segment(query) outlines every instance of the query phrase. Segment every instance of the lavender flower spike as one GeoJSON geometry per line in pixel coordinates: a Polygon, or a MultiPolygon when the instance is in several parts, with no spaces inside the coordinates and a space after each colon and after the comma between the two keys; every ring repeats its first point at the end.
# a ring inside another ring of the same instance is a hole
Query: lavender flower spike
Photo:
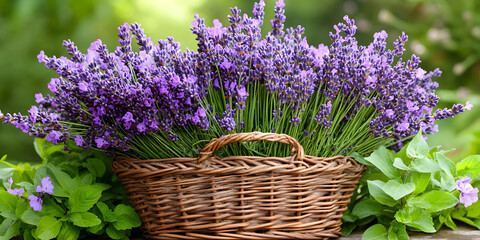
{"type": "Polygon", "coordinates": [[[479,192],[478,188],[473,188],[471,184],[469,183],[473,180],[465,176],[465,178],[461,179],[456,182],[456,188],[461,192],[460,196],[459,203],[463,203],[465,207],[467,207],[478,201],[478,192],[479,192]]]}

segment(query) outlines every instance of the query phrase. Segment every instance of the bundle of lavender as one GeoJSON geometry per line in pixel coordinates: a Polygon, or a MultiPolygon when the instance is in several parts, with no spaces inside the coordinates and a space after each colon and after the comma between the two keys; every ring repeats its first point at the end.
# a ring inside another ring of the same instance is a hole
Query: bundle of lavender
{"type": "MultiPolygon", "coordinates": [[[[142,159],[197,156],[198,152],[210,139],[232,133],[257,131],[283,133],[294,137],[304,146],[306,154],[320,157],[355,153],[366,155],[382,145],[398,149],[421,129],[425,135],[437,131],[436,120],[450,118],[472,107],[468,102],[465,106],[457,104],[450,109],[435,109],[439,99],[435,94],[438,84],[431,79],[440,76],[441,70],[427,72],[419,67],[420,59],[414,55],[405,60],[401,59],[407,38],[404,33],[393,42],[393,49],[386,49],[387,32],[383,31],[374,34],[373,41],[367,45],[360,45],[355,38],[355,21],[346,16],[330,33],[331,44],[314,46],[308,43],[301,26],[285,29],[284,2],[280,0],[275,5],[275,18],[270,21],[272,30],[262,37],[261,30],[264,19],[264,2],[255,3],[252,16],[242,15],[238,8],[232,8],[228,26],[224,27],[217,19],[212,27],[207,27],[203,19],[196,15],[191,27],[198,43],[198,49],[182,51],[179,43],[170,37],[155,44],[144,33],[139,24],[125,24],[119,27],[119,45],[113,53],[99,40],[95,41],[84,55],[69,39],[63,43],[71,57],[47,57],[42,51],[38,56],[39,61],[59,74],[48,83],[51,95],[35,95],[37,104],[31,107],[28,115],[8,114],[2,116],[4,123],[10,123],[32,136],[46,139],[56,144],[68,141],[85,148],[97,148],[114,154],[142,159]],[[131,47],[134,37],[139,49],[131,47]]],[[[267,145],[261,142],[242,143],[218,153],[225,154],[275,156],[288,155],[288,146],[267,145]]]]}

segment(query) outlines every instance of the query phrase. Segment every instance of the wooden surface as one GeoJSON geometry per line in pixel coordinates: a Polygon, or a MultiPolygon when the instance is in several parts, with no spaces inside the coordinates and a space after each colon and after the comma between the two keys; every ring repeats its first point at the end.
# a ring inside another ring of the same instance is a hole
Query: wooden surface
{"type": "MultiPolygon", "coordinates": [[[[480,231],[470,226],[460,225],[456,231],[452,230],[448,228],[443,228],[436,233],[431,234],[412,232],[409,233],[410,240],[425,240],[429,239],[434,240],[480,240],[480,231]]],[[[338,240],[361,240],[361,236],[364,231],[356,231],[347,237],[343,237],[338,240]]],[[[146,240],[145,238],[139,237],[140,233],[136,232],[129,240],[146,240]]],[[[97,238],[91,238],[90,236],[89,240],[105,240],[110,239],[101,238],[103,239],[97,238]]]]}
{"type": "MultiPolygon", "coordinates": [[[[458,226],[458,229],[455,231],[448,228],[444,228],[440,229],[437,233],[430,234],[413,232],[409,233],[410,240],[423,240],[427,239],[444,240],[480,240],[480,230],[476,230],[475,228],[467,226],[458,226]]],[[[340,238],[340,240],[361,240],[361,236],[364,231],[356,231],[349,236],[340,238]]]]}

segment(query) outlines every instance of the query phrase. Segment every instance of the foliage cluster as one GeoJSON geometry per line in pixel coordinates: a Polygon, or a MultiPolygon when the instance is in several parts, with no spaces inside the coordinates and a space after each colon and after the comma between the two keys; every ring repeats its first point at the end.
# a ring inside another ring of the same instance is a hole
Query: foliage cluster
{"type": "Polygon", "coordinates": [[[448,152],[435,147],[430,149],[419,133],[407,146],[397,153],[388,150],[382,147],[364,159],[357,157],[358,160],[369,166],[367,173],[363,177],[359,188],[343,218],[344,224],[341,229],[346,235],[356,228],[370,226],[363,234],[363,239],[408,239],[407,231],[420,231],[428,233],[434,233],[444,225],[452,229],[457,230],[454,220],[460,221],[480,229],[480,203],[478,199],[478,188],[473,204],[460,204],[465,202],[462,195],[463,188],[459,187],[460,179],[467,177],[473,180],[472,185],[477,188],[480,184],[480,155],[473,155],[466,158],[456,164],[445,156],[448,152]]]}
{"type": "Polygon", "coordinates": [[[111,171],[112,158],[101,152],[95,151],[73,151],[69,153],[62,151],[63,146],[48,144],[42,139],[36,139],[36,150],[45,162],[43,164],[35,165],[24,163],[14,165],[6,161],[6,155],[0,160],[0,174],[2,183],[0,187],[0,239],[10,239],[16,236],[23,236],[24,240],[39,239],[43,240],[48,239],[70,240],[87,237],[92,235],[107,236],[113,239],[128,239],[133,229],[141,225],[140,219],[136,212],[129,204],[123,188],[111,171]],[[24,188],[26,193],[35,193],[35,187],[44,177],[49,177],[54,187],[52,195],[43,195],[43,208],[39,211],[34,211],[29,205],[27,198],[9,194],[6,190],[11,187],[6,179],[13,178],[15,188],[24,188]]]}

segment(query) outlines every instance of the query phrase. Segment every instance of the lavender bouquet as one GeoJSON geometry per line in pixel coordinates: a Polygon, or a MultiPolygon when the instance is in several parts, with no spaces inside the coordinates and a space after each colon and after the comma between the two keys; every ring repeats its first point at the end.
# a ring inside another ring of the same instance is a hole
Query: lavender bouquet
{"type": "MultiPolygon", "coordinates": [[[[198,152],[210,139],[231,133],[256,131],[283,133],[295,137],[304,147],[307,155],[328,156],[358,153],[364,156],[382,145],[397,149],[421,130],[428,135],[438,130],[434,121],[452,117],[471,107],[469,103],[464,106],[458,103],[450,109],[434,109],[440,99],[434,94],[438,84],[431,79],[441,75],[440,69],[428,72],[419,67],[420,59],[413,54],[407,61],[401,58],[408,37],[404,33],[393,42],[393,49],[386,49],[387,32],[383,31],[374,34],[373,42],[366,45],[359,44],[355,38],[355,21],[346,16],[330,33],[331,44],[314,46],[308,43],[301,26],[285,29],[284,2],[280,0],[275,5],[275,18],[270,21],[272,30],[262,37],[261,30],[264,19],[264,2],[255,3],[252,16],[242,15],[240,9],[232,7],[228,27],[216,20],[213,27],[207,27],[203,19],[196,15],[191,27],[198,43],[198,49],[182,51],[178,42],[171,37],[154,44],[137,23],[123,25],[118,28],[119,43],[114,52],[109,52],[100,39],[92,43],[86,54],[81,53],[70,39],[63,43],[71,57],[47,57],[43,51],[38,55],[38,61],[59,74],[48,85],[52,95],[35,94],[37,105],[32,106],[27,115],[9,114],[0,117],[34,137],[45,138],[55,144],[70,142],[85,148],[96,148],[110,153],[142,159],[197,156],[198,152]],[[139,49],[131,45],[135,37],[139,49]]],[[[219,151],[219,155],[233,154],[246,155],[280,156],[288,154],[288,147],[255,142],[238,144],[219,151]]]]}

